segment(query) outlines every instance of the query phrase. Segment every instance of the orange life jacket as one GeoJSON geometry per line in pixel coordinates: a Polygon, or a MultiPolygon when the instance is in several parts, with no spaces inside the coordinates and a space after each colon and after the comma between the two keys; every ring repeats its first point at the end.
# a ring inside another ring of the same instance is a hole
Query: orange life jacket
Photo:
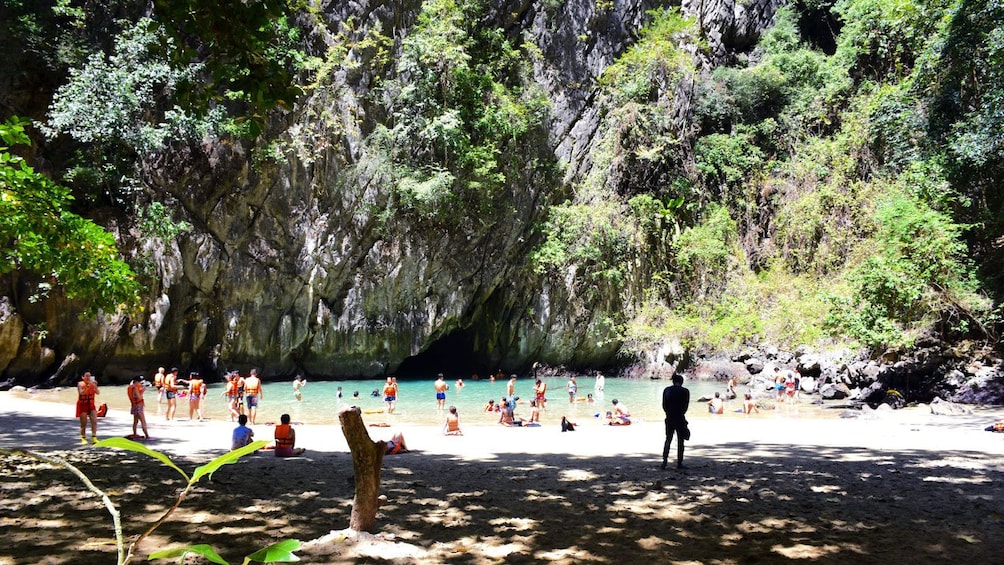
{"type": "Polygon", "coordinates": [[[189,393],[190,397],[198,397],[203,395],[205,391],[204,390],[205,385],[202,379],[197,378],[189,381],[189,393]]]}
{"type": "Polygon", "coordinates": [[[158,387],[162,386],[164,382],[164,375],[158,372],[155,376],[154,381],[154,385],[158,387]]]}
{"type": "Polygon", "coordinates": [[[169,392],[177,392],[177,382],[176,377],[173,373],[166,376],[164,383],[165,390],[169,392]]]}
{"type": "Polygon", "coordinates": [[[132,383],[127,388],[127,394],[130,401],[133,406],[143,405],[144,403],[143,395],[144,389],[143,385],[139,383],[132,383]]]}
{"type": "Polygon", "coordinates": [[[84,384],[83,390],[79,390],[78,402],[92,402],[95,398],[97,390],[97,386],[92,382],[88,382],[84,384]]]}
{"type": "Polygon", "coordinates": [[[245,379],[245,395],[250,396],[256,396],[260,394],[261,383],[260,379],[256,378],[255,377],[254,384],[248,382],[249,379],[245,379]]]}
{"type": "Polygon", "coordinates": [[[293,435],[291,426],[288,424],[278,424],[275,429],[275,442],[277,448],[292,448],[294,443],[293,435]]]}

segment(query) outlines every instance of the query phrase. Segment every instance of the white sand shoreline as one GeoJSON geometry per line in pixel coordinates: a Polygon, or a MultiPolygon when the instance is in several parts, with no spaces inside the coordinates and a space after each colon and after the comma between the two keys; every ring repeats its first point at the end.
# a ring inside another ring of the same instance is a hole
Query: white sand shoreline
{"type": "MultiPolygon", "coordinates": [[[[789,418],[781,410],[752,415],[691,419],[693,438],[688,444],[688,454],[695,457],[724,444],[759,444],[865,448],[880,450],[888,448],[938,451],[947,448],[1004,454],[1004,434],[993,434],[982,430],[996,419],[1004,418],[1004,407],[974,407],[971,415],[933,416],[925,405],[896,411],[875,412],[855,419],[789,418]]],[[[439,426],[409,425],[368,428],[373,439],[385,439],[400,430],[412,450],[470,458],[489,459],[500,453],[563,453],[582,456],[649,455],[655,458],[661,450],[664,433],[662,422],[642,422],[626,427],[609,427],[592,418],[580,420],[577,432],[563,433],[554,424],[536,428],[507,428],[477,421],[466,425],[464,437],[443,437],[439,426]]],[[[79,447],[78,421],[72,417],[73,406],[23,398],[0,392],[0,446],[63,449],[79,447]]],[[[185,455],[218,455],[227,449],[234,424],[227,421],[190,422],[185,419],[170,422],[148,416],[152,448],[185,455]]],[[[297,426],[298,444],[311,451],[329,453],[348,452],[340,426],[308,424],[297,426]]],[[[131,433],[132,419],[129,414],[113,413],[99,420],[99,438],[122,436],[131,433]]],[[[260,423],[253,427],[257,439],[272,440],[272,426],[260,423]]]]}

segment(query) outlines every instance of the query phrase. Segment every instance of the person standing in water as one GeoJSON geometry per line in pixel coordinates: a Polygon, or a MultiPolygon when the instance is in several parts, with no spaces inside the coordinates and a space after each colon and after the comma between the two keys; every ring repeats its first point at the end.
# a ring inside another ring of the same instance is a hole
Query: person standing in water
{"type": "Polygon", "coordinates": [[[182,381],[178,376],[179,370],[174,367],[165,377],[164,385],[165,389],[165,396],[167,407],[165,414],[166,421],[175,419],[177,404],[178,391],[182,381]]]}
{"type": "Polygon", "coordinates": [[[297,374],[292,384],[293,392],[296,401],[302,401],[302,389],[306,382],[301,375],[297,374]]]}
{"type": "Polygon", "coordinates": [[[163,367],[159,367],[157,372],[154,377],[154,386],[156,387],[158,394],[158,404],[163,403],[164,397],[164,382],[166,377],[165,368],[163,367]]]}
{"type": "Polygon", "coordinates": [[[684,468],[683,462],[684,454],[684,442],[690,438],[688,423],[685,417],[690,401],[690,393],[688,389],[682,386],[684,380],[682,375],[676,373],[672,378],[673,386],[666,387],[663,392],[662,404],[665,415],[665,430],[666,436],[663,449],[661,469],[666,469],[669,450],[675,433],[677,437],[677,469],[684,468]]]}
{"type": "Polygon", "coordinates": [[[434,387],[436,392],[437,410],[441,410],[445,409],[446,392],[449,387],[445,381],[442,373],[439,373],[435,382],[434,387]]]}
{"type": "Polygon", "coordinates": [[[248,377],[244,381],[245,405],[248,413],[250,424],[256,425],[256,418],[258,403],[263,396],[262,384],[256,369],[252,369],[248,377]]]}
{"type": "Polygon", "coordinates": [[[392,376],[387,376],[383,391],[384,395],[384,399],[387,409],[387,413],[390,414],[394,413],[396,406],[396,402],[398,394],[398,386],[396,381],[392,376]]]}

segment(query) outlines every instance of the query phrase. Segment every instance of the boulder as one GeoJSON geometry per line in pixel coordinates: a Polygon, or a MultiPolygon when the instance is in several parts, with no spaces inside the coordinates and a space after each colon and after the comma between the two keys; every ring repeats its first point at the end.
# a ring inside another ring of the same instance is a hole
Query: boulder
{"type": "Polygon", "coordinates": [[[745,360],[745,365],[746,369],[751,375],[755,375],[761,373],[764,369],[764,363],[760,358],[752,357],[745,360]]]}
{"type": "Polygon", "coordinates": [[[816,392],[817,388],[817,380],[812,377],[802,377],[799,382],[801,391],[810,394],[816,392]]]}
{"type": "Polygon", "coordinates": [[[823,399],[830,400],[840,400],[848,398],[851,394],[847,386],[841,383],[829,383],[820,388],[820,394],[823,399]]]}
{"type": "Polygon", "coordinates": [[[947,401],[940,398],[935,398],[930,404],[930,410],[933,415],[965,415],[972,414],[971,408],[947,401]]]}

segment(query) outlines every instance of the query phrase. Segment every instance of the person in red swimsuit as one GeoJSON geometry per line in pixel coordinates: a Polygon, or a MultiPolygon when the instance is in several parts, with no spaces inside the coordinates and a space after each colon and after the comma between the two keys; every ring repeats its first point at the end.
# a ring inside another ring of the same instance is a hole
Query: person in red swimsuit
{"type": "Polygon", "coordinates": [[[80,421],[80,437],[82,443],[86,443],[86,428],[87,420],[90,418],[92,434],[92,442],[97,444],[97,415],[95,403],[95,399],[96,395],[100,394],[97,383],[89,371],[85,371],[80,382],[77,384],[78,394],[78,398],[76,406],[76,416],[80,421]]]}

